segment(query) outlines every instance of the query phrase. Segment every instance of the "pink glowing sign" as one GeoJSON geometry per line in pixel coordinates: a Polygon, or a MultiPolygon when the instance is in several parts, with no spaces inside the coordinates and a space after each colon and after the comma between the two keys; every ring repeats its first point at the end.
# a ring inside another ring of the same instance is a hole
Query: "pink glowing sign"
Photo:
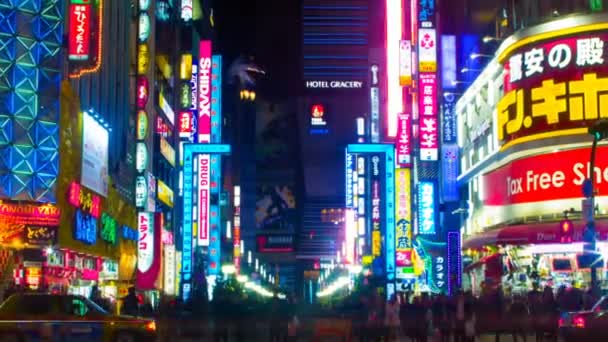
{"type": "Polygon", "coordinates": [[[438,149],[439,143],[437,105],[437,77],[435,73],[420,73],[419,78],[419,110],[420,116],[419,120],[420,124],[420,159],[427,161],[434,161],[438,160],[438,149]]]}
{"type": "Polygon", "coordinates": [[[211,83],[212,51],[211,41],[207,40],[202,40],[199,44],[198,84],[198,129],[199,143],[209,143],[211,139],[211,83]]]}

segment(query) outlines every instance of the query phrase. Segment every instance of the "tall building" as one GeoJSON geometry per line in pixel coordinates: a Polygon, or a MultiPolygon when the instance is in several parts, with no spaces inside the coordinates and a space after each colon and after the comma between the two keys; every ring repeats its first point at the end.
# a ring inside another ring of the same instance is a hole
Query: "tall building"
{"type": "Polygon", "coordinates": [[[369,112],[368,81],[370,42],[373,19],[368,0],[350,0],[333,1],[303,0],[301,11],[301,72],[298,109],[298,124],[304,183],[304,198],[301,229],[298,238],[297,258],[304,260],[305,268],[309,268],[320,259],[334,258],[340,247],[340,232],[344,230],[342,220],[329,224],[323,221],[322,214],[323,210],[336,210],[344,207],[344,150],[347,144],[357,140],[357,117],[366,118],[369,112]]]}

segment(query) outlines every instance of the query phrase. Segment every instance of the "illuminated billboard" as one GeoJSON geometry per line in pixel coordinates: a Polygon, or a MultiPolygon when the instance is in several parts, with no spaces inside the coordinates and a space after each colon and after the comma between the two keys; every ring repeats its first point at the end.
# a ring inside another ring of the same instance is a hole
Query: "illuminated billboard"
{"type": "MultiPolygon", "coordinates": [[[[412,218],[411,207],[411,169],[400,168],[395,170],[395,180],[396,184],[395,189],[396,220],[395,231],[396,253],[396,267],[413,267],[411,258],[412,246],[412,226],[411,222],[412,218]]],[[[409,273],[407,272],[398,272],[397,277],[409,273]]],[[[412,268],[411,273],[414,273],[412,268]]]]}
{"type": "MultiPolygon", "coordinates": [[[[93,113],[86,111],[83,114],[83,138],[81,168],[81,184],[86,187],[105,197],[107,196],[109,183],[109,152],[108,148],[109,140],[109,132],[107,126],[105,127],[99,122],[93,118],[93,113]]],[[[143,156],[147,159],[147,153],[143,156]]]]}
{"type": "Polygon", "coordinates": [[[92,5],[89,3],[77,4],[76,1],[71,1],[68,9],[69,13],[68,49],[68,59],[71,61],[87,61],[90,57],[90,50],[92,10],[92,5]]]}
{"type": "Polygon", "coordinates": [[[201,154],[198,158],[198,209],[197,207],[198,215],[198,225],[197,240],[199,246],[209,246],[209,224],[210,216],[209,218],[210,202],[210,162],[211,156],[208,154],[201,154]]]}
{"type": "Polygon", "coordinates": [[[412,158],[412,126],[411,128],[412,122],[411,114],[405,113],[401,113],[398,117],[398,131],[396,139],[396,153],[397,159],[396,161],[399,167],[411,167],[412,163],[411,156],[412,158]]]}
{"type": "Polygon", "coordinates": [[[436,197],[436,183],[429,181],[422,181],[418,183],[417,191],[418,195],[418,235],[432,235],[437,232],[436,221],[436,212],[437,208],[436,197]]]}
{"type": "Polygon", "coordinates": [[[357,226],[355,210],[351,209],[347,209],[345,212],[345,249],[344,262],[347,264],[353,264],[355,261],[355,240],[357,236],[357,226]]]}
{"type": "Polygon", "coordinates": [[[433,73],[437,71],[437,43],[436,30],[434,29],[421,28],[419,31],[418,49],[419,71],[422,73],[433,73]]]}
{"type": "Polygon", "coordinates": [[[212,57],[211,76],[212,74],[211,83],[211,143],[221,143],[222,123],[222,55],[213,55],[212,57]]]}
{"type": "Polygon", "coordinates": [[[438,161],[439,134],[437,108],[437,75],[434,73],[419,73],[419,85],[420,93],[418,106],[419,110],[420,131],[419,135],[420,141],[420,160],[429,161],[438,161]]]}
{"type": "Polygon", "coordinates": [[[504,95],[498,103],[496,113],[497,138],[503,150],[516,144],[552,137],[587,133],[587,127],[600,118],[604,117],[608,111],[608,102],[604,93],[608,87],[608,66],[606,62],[604,47],[608,32],[604,31],[592,31],[593,24],[584,28],[580,27],[564,29],[543,33],[543,37],[531,37],[508,46],[501,52],[498,58],[505,70],[504,83],[504,95]],[[578,33],[572,36],[573,28],[578,33]]]}
{"type": "Polygon", "coordinates": [[[412,86],[412,50],[411,41],[407,40],[401,40],[399,47],[400,60],[399,69],[399,84],[402,86],[412,86]]]}
{"type": "Polygon", "coordinates": [[[198,82],[198,143],[211,143],[211,78],[212,54],[211,41],[207,40],[202,40],[199,44],[198,82]]]}
{"type": "Polygon", "coordinates": [[[327,117],[325,107],[323,104],[312,104],[310,111],[310,134],[327,134],[329,131],[327,127],[327,117]]]}

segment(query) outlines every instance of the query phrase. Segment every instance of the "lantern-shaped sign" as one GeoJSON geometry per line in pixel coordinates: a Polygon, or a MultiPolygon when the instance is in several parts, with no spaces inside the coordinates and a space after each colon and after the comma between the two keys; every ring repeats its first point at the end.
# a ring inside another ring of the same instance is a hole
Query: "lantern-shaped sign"
{"type": "Polygon", "coordinates": [[[148,193],[148,189],[146,179],[144,176],[138,176],[136,179],[136,192],[135,197],[136,207],[143,207],[145,204],[147,199],[148,193]]]}
{"type": "Polygon", "coordinates": [[[147,11],[149,8],[150,4],[150,0],[139,0],[139,10],[142,11],[147,11]]]}
{"type": "Polygon", "coordinates": [[[149,84],[148,80],[146,76],[139,76],[137,79],[137,97],[136,99],[138,108],[144,108],[146,105],[148,101],[149,93],[149,84]]]}
{"type": "Polygon", "coordinates": [[[137,116],[137,140],[143,140],[146,138],[148,129],[148,120],[147,113],[143,110],[139,110],[137,116]]]}
{"type": "Polygon", "coordinates": [[[142,172],[146,169],[148,162],[148,153],[146,144],[142,142],[138,142],[136,146],[136,170],[141,173],[142,172]]]}
{"type": "Polygon", "coordinates": [[[140,44],[138,46],[137,67],[137,71],[139,75],[147,73],[149,64],[149,49],[147,44],[140,44]]]}
{"type": "Polygon", "coordinates": [[[139,30],[138,37],[141,42],[144,42],[148,40],[150,33],[151,26],[150,19],[149,15],[147,13],[143,12],[139,14],[139,30]]]}

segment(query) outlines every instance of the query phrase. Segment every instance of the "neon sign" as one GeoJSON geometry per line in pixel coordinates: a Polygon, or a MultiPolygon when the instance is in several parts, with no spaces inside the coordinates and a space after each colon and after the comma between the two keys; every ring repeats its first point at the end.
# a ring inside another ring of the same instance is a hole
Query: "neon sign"
{"type": "Polygon", "coordinates": [[[72,61],[85,61],[90,58],[91,12],[92,12],[90,4],[74,4],[73,0],[69,7],[69,20],[68,45],[68,59],[72,61]]]}
{"type": "MultiPolygon", "coordinates": [[[[396,178],[396,197],[395,201],[396,205],[396,230],[395,234],[396,248],[397,255],[411,253],[412,245],[411,209],[411,170],[401,168],[396,170],[395,180],[396,178]]],[[[397,258],[397,267],[411,266],[412,261],[404,258],[397,258]]]]}
{"type": "Polygon", "coordinates": [[[198,84],[198,120],[198,143],[207,143],[211,142],[211,80],[212,54],[211,41],[206,40],[202,40],[199,44],[198,84]]]}
{"type": "Polygon", "coordinates": [[[199,200],[198,217],[198,225],[199,227],[197,237],[199,246],[209,246],[209,227],[210,193],[210,154],[201,154],[198,158],[199,162],[198,171],[198,191],[199,195],[198,200],[199,200]]]}
{"type": "Polygon", "coordinates": [[[59,225],[60,215],[60,209],[52,205],[16,204],[18,203],[4,202],[0,204],[0,222],[9,224],[24,225],[34,225],[57,226],[59,225]]]}
{"type": "Polygon", "coordinates": [[[152,266],[154,259],[154,218],[152,213],[148,212],[138,212],[138,249],[137,268],[140,273],[145,273],[149,271],[152,266]]]}
{"type": "Polygon", "coordinates": [[[81,185],[75,182],[71,182],[69,186],[68,193],[68,203],[77,208],[82,209],[85,213],[90,214],[95,218],[99,218],[101,213],[101,198],[97,195],[86,192],[82,189],[81,185]]]}
{"type": "Polygon", "coordinates": [[[399,82],[400,66],[399,42],[402,38],[403,30],[402,14],[404,13],[402,5],[402,0],[386,0],[386,55],[387,67],[386,74],[388,83],[387,92],[387,135],[390,137],[395,137],[397,133],[397,118],[398,114],[403,112],[403,92],[399,82]]]}
{"type": "Polygon", "coordinates": [[[78,208],[75,213],[74,222],[74,232],[73,238],[86,244],[93,245],[97,242],[97,219],[90,214],[84,213],[82,209],[78,208]]]}
{"type": "Polygon", "coordinates": [[[437,106],[437,82],[435,73],[421,73],[419,76],[419,85],[421,94],[419,98],[420,126],[420,160],[430,161],[434,161],[438,160],[438,154],[439,138],[438,129],[437,106]]]}
{"type": "Polygon", "coordinates": [[[436,233],[435,216],[435,183],[427,181],[423,181],[418,183],[418,234],[423,235],[430,235],[436,233]]]}
{"type": "Polygon", "coordinates": [[[137,79],[137,94],[136,101],[138,108],[145,108],[146,105],[148,101],[149,93],[149,85],[148,78],[145,76],[139,76],[137,79]]]}
{"type": "Polygon", "coordinates": [[[497,104],[497,137],[503,149],[523,142],[556,136],[558,131],[561,135],[586,134],[586,127],[596,120],[603,117],[608,108],[604,93],[608,88],[608,67],[605,56],[605,42],[608,38],[608,33],[603,32],[583,33],[576,36],[560,37],[553,39],[524,45],[512,50],[508,50],[499,57],[505,71],[504,82],[504,95],[497,104]]]}
{"type": "Polygon", "coordinates": [[[117,239],[117,233],[118,225],[116,220],[106,213],[103,213],[101,217],[101,229],[100,236],[101,234],[101,239],[107,242],[112,245],[116,243],[117,239]]]}
{"type": "Polygon", "coordinates": [[[121,228],[121,237],[126,240],[133,241],[137,241],[138,239],[138,233],[136,229],[123,225],[121,228]]]}
{"type": "Polygon", "coordinates": [[[411,159],[412,154],[411,147],[412,132],[411,123],[411,115],[407,113],[402,113],[398,115],[398,131],[396,139],[396,150],[397,164],[401,167],[410,167],[412,162],[411,159]]]}

